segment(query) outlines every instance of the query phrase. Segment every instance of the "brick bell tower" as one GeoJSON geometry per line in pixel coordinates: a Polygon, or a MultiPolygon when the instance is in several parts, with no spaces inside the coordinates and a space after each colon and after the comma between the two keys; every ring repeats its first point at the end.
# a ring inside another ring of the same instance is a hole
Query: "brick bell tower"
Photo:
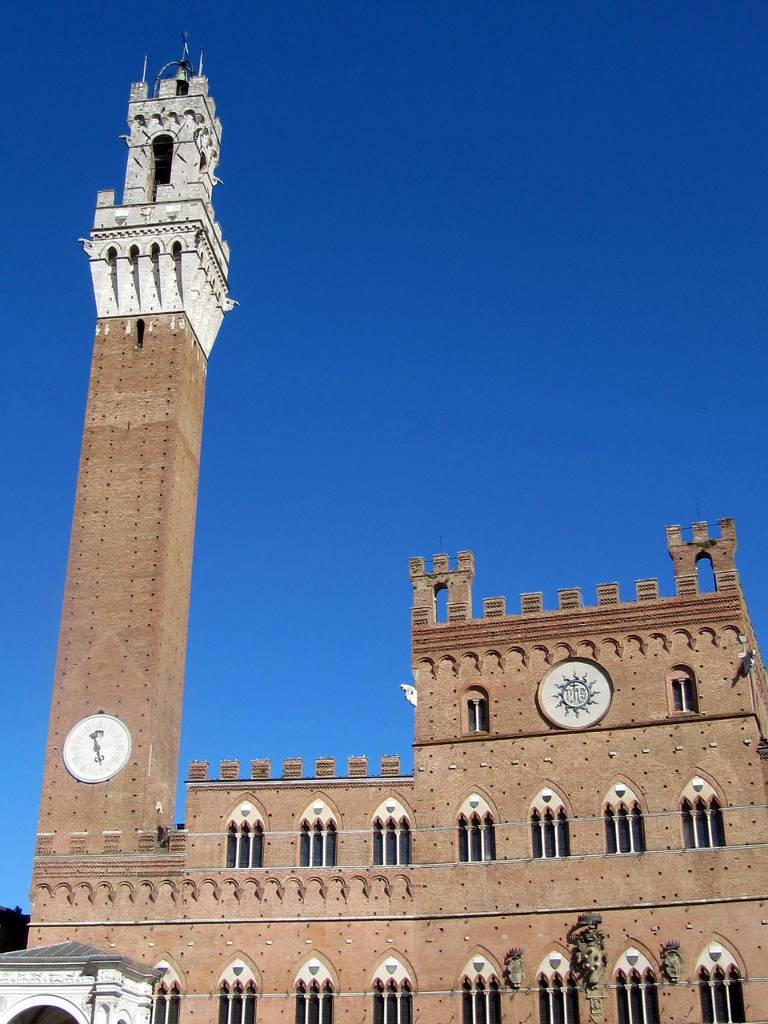
{"type": "Polygon", "coordinates": [[[227,297],[228,252],[211,203],[222,130],[205,79],[184,59],[164,66],[151,92],[146,82],[132,85],[128,110],[127,164],[122,205],[115,205],[114,191],[99,191],[90,239],[82,240],[90,265],[98,314],[76,494],[48,736],[37,849],[39,854],[102,853],[112,845],[127,852],[173,822],[196,502],[207,361],[225,312],[235,305],[227,297]]]}

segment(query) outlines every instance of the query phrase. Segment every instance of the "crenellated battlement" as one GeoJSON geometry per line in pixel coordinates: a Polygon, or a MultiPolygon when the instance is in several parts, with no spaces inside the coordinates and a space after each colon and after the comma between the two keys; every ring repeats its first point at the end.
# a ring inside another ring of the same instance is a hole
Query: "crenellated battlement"
{"type": "Polygon", "coordinates": [[[418,608],[423,624],[434,624],[437,620],[437,594],[444,590],[448,591],[448,621],[464,621],[470,618],[472,613],[471,594],[471,587],[474,576],[474,556],[472,552],[463,551],[458,553],[456,567],[451,569],[449,555],[442,553],[433,556],[431,572],[425,570],[425,560],[420,557],[411,558],[409,564],[409,575],[414,593],[414,613],[418,608]]]}
{"type": "Polygon", "coordinates": [[[344,781],[350,779],[402,778],[400,755],[381,755],[378,776],[368,772],[368,758],[364,755],[352,755],[347,758],[347,775],[338,774],[336,768],[336,759],[331,757],[317,758],[314,765],[314,773],[310,775],[304,773],[304,763],[301,757],[283,759],[282,774],[273,777],[271,763],[269,759],[254,759],[250,761],[248,776],[241,775],[241,762],[235,758],[220,761],[217,776],[211,777],[209,761],[195,760],[189,763],[187,779],[188,783],[260,781],[272,783],[330,781],[344,781]]]}
{"type": "MultiPolygon", "coordinates": [[[[572,612],[584,609],[671,600],[699,595],[698,565],[703,559],[712,562],[717,592],[739,591],[738,573],[735,567],[736,535],[734,519],[726,518],[719,521],[719,537],[710,537],[709,526],[706,522],[696,522],[690,528],[690,539],[684,539],[684,530],[679,524],[666,527],[668,550],[674,565],[675,594],[663,597],[657,578],[638,579],[635,583],[635,596],[622,601],[619,584],[615,582],[597,584],[595,602],[584,604],[581,588],[575,587],[558,589],[557,608],[546,608],[543,592],[527,592],[520,595],[519,611],[508,611],[505,596],[490,597],[483,600],[482,620],[495,620],[557,612],[572,612]]],[[[409,560],[409,575],[413,588],[412,627],[422,627],[477,620],[472,614],[471,585],[474,574],[474,556],[470,551],[458,552],[455,568],[450,568],[450,557],[445,554],[433,555],[432,572],[425,570],[425,560],[419,556],[409,560]],[[436,596],[444,588],[449,594],[447,620],[438,623],[436,612],[436,596]]]]}

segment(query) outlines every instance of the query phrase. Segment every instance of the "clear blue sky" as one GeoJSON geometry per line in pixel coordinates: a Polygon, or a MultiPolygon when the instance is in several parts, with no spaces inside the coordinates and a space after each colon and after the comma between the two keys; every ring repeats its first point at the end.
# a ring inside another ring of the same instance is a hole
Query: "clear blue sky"
{"type": "Polygon", "coordinates": [[[758,631],[767,623],[765,339],[768,316],[768,7],[765,3],[347,2],[16,4],[6,15],[3,53],[5,122],[2,412],[5,497],[0,507],[4,841],[0,846],[0,903],[26,905],[53,666],[94,320],[87,262],[75,240],[89,231],[96,190],[122,185],[127,92],[149,50],[151,70],[178,55],[180,29],[206,49],[206,68],[225,129],[216,210],[232,249],[231,293],[241,305],[225,322],[210,362],[192,599],[182,758],[269,757],[336,755],[401,752],[410,766],[411,713],[397,686],[409,678],[409,555],[475,550],[477,611],[483,597],[542,589],[553,607],[558,587],[579,585],[592,601],[596,582],[619,580],[630,598],[636,577],[661,576],[663,594],[672,592],[664,524],[736,516],[742,577],[758,631]]]}

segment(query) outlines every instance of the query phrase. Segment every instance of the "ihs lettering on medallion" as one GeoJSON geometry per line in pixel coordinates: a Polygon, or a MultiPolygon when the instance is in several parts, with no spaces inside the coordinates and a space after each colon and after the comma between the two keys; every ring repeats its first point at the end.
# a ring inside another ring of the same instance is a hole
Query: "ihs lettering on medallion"
{"type": "Polygon", "coordinates": [[[588,713],[590,707],[597,705],[600,692],[589,679],[586,671],[581,677],[575,670],[571,676],[564,675],[562,681],[554,684],[556,706],[562,708],[566,716],[572,714],[577,718],[583,713],[588,713]]]}

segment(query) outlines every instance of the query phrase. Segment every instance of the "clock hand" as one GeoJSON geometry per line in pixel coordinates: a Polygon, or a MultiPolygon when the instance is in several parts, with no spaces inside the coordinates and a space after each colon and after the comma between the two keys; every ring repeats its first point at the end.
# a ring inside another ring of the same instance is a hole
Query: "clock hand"
{"type": "Polygon", "coordinates": [[[103,730],[97,730],[89,735],[93,742],[94,751],[96,755],[95,760],[100,766],[104,761],[104,757],[101,752],[101,747],[97,740],[103,736],[103,730]]]}

